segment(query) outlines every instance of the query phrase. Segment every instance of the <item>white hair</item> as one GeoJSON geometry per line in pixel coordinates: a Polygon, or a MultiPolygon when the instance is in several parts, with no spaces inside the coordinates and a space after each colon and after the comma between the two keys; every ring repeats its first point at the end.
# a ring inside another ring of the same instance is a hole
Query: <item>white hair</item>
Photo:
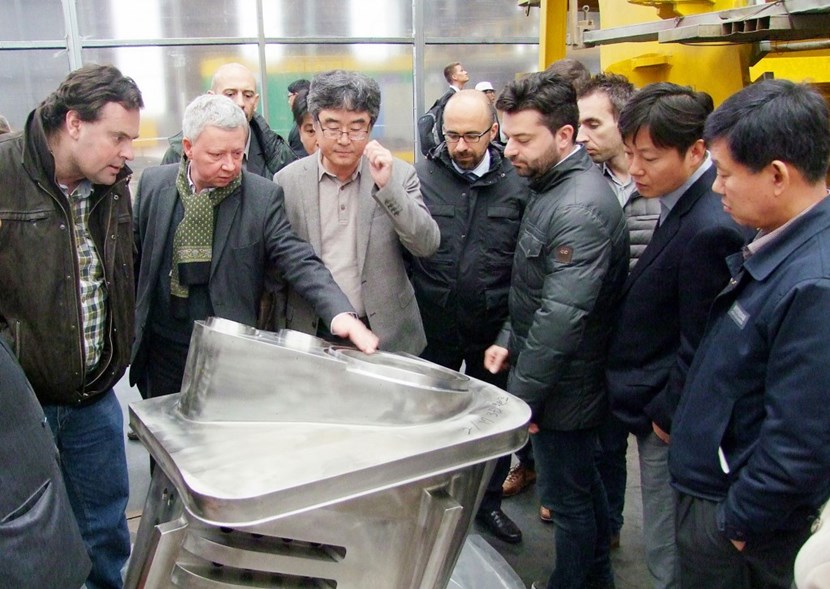
{"type": "Polygon", "coordinates": [[[211,126],[226,129],[247,128],[249,123],[243,110],[229,98],[223,95],[205,94],[196,98],[186,107],[182,124],[183,136],[194,142],[205,128],[211,126]]]}

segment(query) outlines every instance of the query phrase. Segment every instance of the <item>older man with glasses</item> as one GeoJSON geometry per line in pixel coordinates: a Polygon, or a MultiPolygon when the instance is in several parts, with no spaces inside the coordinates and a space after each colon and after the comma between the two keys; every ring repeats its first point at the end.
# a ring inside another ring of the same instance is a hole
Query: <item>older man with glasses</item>
{"type": "MultiPolygon", "coordinates": [[[[391,152],[369,136],[380,111],[380,90],[377,82],[360,73],[337,70],[316,75],[306,100],[314,122],[319,149],[315,157],[308,157],[288,166],[274,177],[285,191],[285,204],[290,223],[297,234],[310,242],[362,319],[379,336],[381,349],[419,354],[426,344],[421,318],[404,262],[404,249],[415,257],[432,255],[438,247],[440,238],[438,226],[424,204],[415,170],[408,164],[392,156],[391,152]]],[[[285,307],[286,327],[330,339],[330,335],[307,302],[290,290],[285,307]]]]}

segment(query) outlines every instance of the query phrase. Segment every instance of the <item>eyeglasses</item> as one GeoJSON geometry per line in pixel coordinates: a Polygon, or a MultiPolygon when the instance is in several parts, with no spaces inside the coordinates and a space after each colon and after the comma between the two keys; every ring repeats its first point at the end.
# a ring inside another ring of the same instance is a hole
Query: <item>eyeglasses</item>
{"type": "Polygon", "coordinates": [[[469,144],[478,143],[484,135],[490,132],[490,128],[480,133],[476,133],[472,132],[461,134],[455,132],[443,130],[446,143],[456,143],[463,138],[466,143],[469,144]]]}
{"type": "Polygon", "coordinates": [[[368,137],[369,133],[368,129],[352,130],[345,130],[338,127],[322,127],[322,133],[325,138],[330,139],[339,140],[343,134],[347,135],[351,141],[360,141],[364,140],[368,137]]]}

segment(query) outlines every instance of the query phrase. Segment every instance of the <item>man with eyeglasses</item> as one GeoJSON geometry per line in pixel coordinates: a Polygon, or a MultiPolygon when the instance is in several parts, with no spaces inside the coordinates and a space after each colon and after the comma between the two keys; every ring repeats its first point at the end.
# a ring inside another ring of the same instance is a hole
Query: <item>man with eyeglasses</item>
{"type": "MultiPolygon", "coordinates": [[[[499,135],[494,108],[485,94],[476,90],[461,90],[448,101],[444,111],[444,144],[416,165],[425,202],[440,229],[441,245],[433,256],[413,259],[412,278],[427,337],[423,358],[458,371],[464,362],[466,374],[506,389],[507,372],[493,374],[484,369],[484,352],[495,339],[507,317],[512,262],[521,218],[528,195],[527,186],[493,141],[499,135]]],[[[510,466],[510,454],[498,460],[476,516],[477,521],[498,538],[509,543],[519,543],[522,538],[521,530],[501,509],[502,486],[510,466]]]]}
{"type": "MultiPolygon", "coordinates": [[[[285,206],[293,229],[301,237],[309,241],[363,320],[379,338],[381,349],[419,354],[427,343],[412,285],[407,276],[403,250],[416,257],[432,255],[440,244],[439,228],[424,204],[414,167],[392,156],[388,149],[369,137],[379,114],[381,97],[377,82],[360,73],[337,70],[316,75],[306,100],[314,122],[319,148],[317,154],[289,165],[274,177],[285,191],[285,206]]],[[[289,290],[285,307],[286,327],[327,338],[331,337],[310,306],[296,292],[289,290]]]]}

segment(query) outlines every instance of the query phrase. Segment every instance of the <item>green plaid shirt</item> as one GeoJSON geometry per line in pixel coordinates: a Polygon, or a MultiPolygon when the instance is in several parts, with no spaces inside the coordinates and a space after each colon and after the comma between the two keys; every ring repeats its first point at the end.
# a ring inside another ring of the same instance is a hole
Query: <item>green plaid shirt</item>
{"type": "Polygon", "coordinates": [[[82,316],[81,317],[84,343],[85,363],[87,373],[92,372],[99,362],[103,348],[106,325],[106,291],[104,285],[103,267],[88,227],[92,186],[88,180],[83,180],[69,196],[79,269],[79,286],[82,316]]]}

